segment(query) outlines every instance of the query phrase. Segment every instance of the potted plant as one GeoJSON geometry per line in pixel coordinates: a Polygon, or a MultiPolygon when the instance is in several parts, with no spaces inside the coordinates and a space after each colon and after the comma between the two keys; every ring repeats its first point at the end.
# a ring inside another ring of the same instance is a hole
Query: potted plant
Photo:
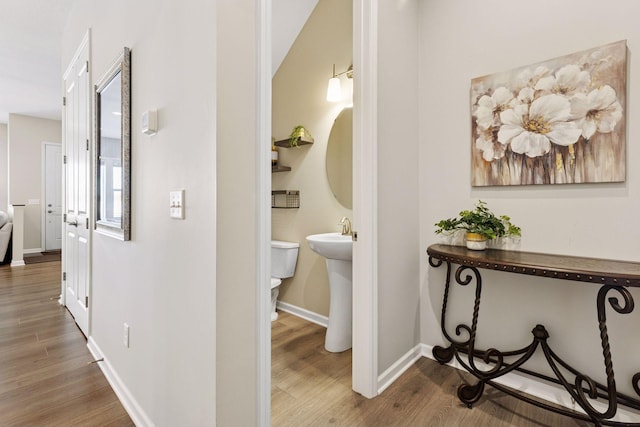
{"type": "Polygon", "coordinates": [[[466,247],[473,250],[482,250],[486,249],[487,241],[500,237],[517,236],[521,236],[521,229],[510,222],[510,217],[505,215],[497,216],[486,206],[486,202],[479,200],[474,210],[464,210],[460,212],[458,217],[442,220],[435,224],[436,228],[436,234],[440,234],[449,231],[464,230],[466,233],[466,247]]]}
{"type": "Polygon", "coordinates": [[[314,140],[310,133],[305,127],[301,125],[296,125],[289,136],[289,143],[290,147],[298,146],[298,142],[303,139],[306,141],[313,142],[314,140]]]}

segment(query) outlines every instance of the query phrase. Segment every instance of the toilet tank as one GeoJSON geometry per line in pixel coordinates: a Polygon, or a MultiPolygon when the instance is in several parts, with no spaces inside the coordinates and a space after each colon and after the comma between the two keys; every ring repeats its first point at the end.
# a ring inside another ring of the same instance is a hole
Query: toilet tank
{"type": "Polygon", "coordinates": [[[288,278],[294,275],[300,243],[271,240],[271,276],[277,278],[288,278]]]}

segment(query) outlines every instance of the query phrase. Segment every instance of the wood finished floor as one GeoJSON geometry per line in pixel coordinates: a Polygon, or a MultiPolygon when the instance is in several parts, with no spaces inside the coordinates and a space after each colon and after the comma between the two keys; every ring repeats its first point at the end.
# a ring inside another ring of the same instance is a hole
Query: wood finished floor
{"type": "Polygon", "coordinates": [[[0,266],[0,427],[15,426],[130,426],[134,425],[96,364],[88,364],[92,359],[85,338],[76,326],[72,317],[58,302],[60,290],[60,262],[46,262],[18,267],[0,266]]]}
{"type": "Polygon", "coordinates": [[[351,391],[351,351],[335,354],[325,351],[323,347],[325,329],[287,313],[280,312],[279,317],[272,325],[272,423],[273,427],[290,426],[364,426],[368,427],[387,426],[410,427],[414,426],[453,427],[507,426],[530,427],[590,426],[591,424],[562,416],[534,407],[488,387],[480,401],[471,410],[459,402],[455,394],[458,385],[473,378],[469,374],[442,365],[423,357],[379,396],[373,399],[367,399],[351,391]]]}
{"type": "MultiPolygon", "coordinates": [[[[466,374],[423,358],[414,365],[382,394],[374,399],[366,399],[351,390],[351,351],[335,354],[326,352],[323,347],[325,329],[281,311],[278,321],[272,322],[272,426],[404,426],[497,426],[526,426],[545,427],[590,425],[538,409],[507,396],[489,387],[481,401],[470,410],[458,402],[455,392],[458,385],[470,377],[466,374]]],[[[68,312],[58,304],[60,269],[60,262],[49,262],[14,268],[0,265],[0,426],[134,426],[96,364],[87,364],[93,359],[86,346],[86,341],[68,312]]]]}

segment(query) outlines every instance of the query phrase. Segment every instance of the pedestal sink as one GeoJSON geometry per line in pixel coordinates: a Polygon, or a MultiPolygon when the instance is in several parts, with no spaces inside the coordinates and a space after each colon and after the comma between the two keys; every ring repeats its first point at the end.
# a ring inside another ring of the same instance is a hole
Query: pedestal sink
{"type": "Polygon", "coordinates": [[[313,251],[325,257],[328,272],[330,292],[330,304],[328,325],[325,340],[325,349],[330,352],[341,352],[351,348],[352,344],[352,236],[339,233],[325,233],[307,236],[306,240],[313,251]]]}

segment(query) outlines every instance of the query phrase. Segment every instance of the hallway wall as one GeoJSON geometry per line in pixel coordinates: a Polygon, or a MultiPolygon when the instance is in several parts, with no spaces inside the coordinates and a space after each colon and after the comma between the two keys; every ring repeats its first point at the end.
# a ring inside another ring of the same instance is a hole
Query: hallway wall
{"type": "Polygon", "coordinates": [[[421,2],[416,0],[393,2],[381,0],[378,4],[377,58],[378,62],[377,116],[377,176],[370,178],[377,180],[377,227],[378,315],[379,319],[378,332],[378,374],[382,373],[420,342],[420,306],[419,302],[420,258],[421,251],[419,233],[421,213],[418,197],[420,164],[419,153],[421,140],[416,133],[421,118],[418,111],[419,99],[418,13],[421,2]]]}
{"type": "Polygon", "coordinates": [[[215,372],[216,350],[216,154],[216,2],[155,0],[101,2],[97,0],[75,2],[63,38],[62,64],[66,68],[87,30],[91,28],[91,83],[96,84],[125,46],[131,49],[132,78],[131,85],[131,184],[131,241],[124,242],[94,232],[92,242],[93,255],[91,300],[90,339],[99,349],[116,375],[139,425],[173,426],[178,425],[214,425],[216,415],[215,372]],[[185,189],[185,220],[169,218],[169,191],[185,189]],[[153,137],[141,133],[142,112],[157,108],[159,131],[153,137]],[[130,327],[130,348],[123,346],[122,334],[125,321],[130,327]]]}
{"type": "MultiPolygon", "coordinates": [[[[433,346],[443,341],[439,328],[444,269],[429,269],[425,249],[436,240],[434,223],[470,208],[481,198],[496,212],[509,215],[523,230],[521,250],[634,261],[640,261],[640,231],[634,226],[640,207],[640,151],[635,143],[640,133],[640,123],[634,119],[640,97],[637,73],[627,72],[627,177],[624,183],[498,187],[470,187],[471,128],[469,87],[472,78],[519,67],[625,39],[628,47],[628,71],[640,68],[640,31],[635,18],[640,12],[640,4],[632,0],[613,0],[609,2],[570,0],[559,2],[543,0],[525,8],[521,3],[504,0],[466,1],[441,1],[420,2],[420,200],[422,293],[421,302],[421,341],[433,346]]],[[[551,331],[550,343],[558,354],[602,379],[604,371],[598,333],[595,300],[598,286],[574,282],[485,272],[479,336],[481,347],[518,348],[530,342],[530,331],[536,323],[544,324],[551,331]]],[[[640,369],[635,356],[640,350],[640,340],[635,339],[640,309],[628,315],[617,315],[608,308],[611,344],[621,391],[632,392],[629,378],[640,369]]],[[[468,322],[472,311],[467,304],[463,309],[453,312],[451,322],[468,322]]],[[[635,299],[640,298],[640,289],[631,289],[635,299]]]]}

